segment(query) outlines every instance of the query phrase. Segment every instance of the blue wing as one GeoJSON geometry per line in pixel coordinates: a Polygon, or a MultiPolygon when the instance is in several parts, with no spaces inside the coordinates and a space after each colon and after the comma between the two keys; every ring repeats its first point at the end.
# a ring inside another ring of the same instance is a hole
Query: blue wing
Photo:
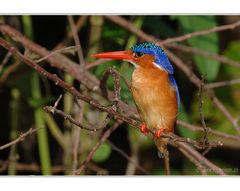
{"type": "Polygon", "coordinates": [[[178,105],[178,110],[180,106],[180,96],[177,84],[175,80],[173,75],[169,74],[169,76],[168,76],[172,86],[175,88],[176,92],[178,105]]]}
{"type": "MultiPolygon", "coordinates": [[[[158,56],[157,54],[155,62],[158,64],[170,74],[173,74],[174,72],[174,70],[169,60],[168,59],[167,54],[166,56],[165,52],[160,52],[162,53],[158,53],[158,56]]],[[[176,85],[176,82],[175,83],[176,85]]]]}

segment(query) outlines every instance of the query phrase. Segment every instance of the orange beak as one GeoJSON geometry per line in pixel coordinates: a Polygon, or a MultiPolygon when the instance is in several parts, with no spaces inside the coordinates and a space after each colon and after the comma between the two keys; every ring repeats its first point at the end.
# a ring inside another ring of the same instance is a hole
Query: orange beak
{"type": "Polygon", "coordinates": [[[128,51],[116,51],[114,52],[109,52],[101,53],[93,55],[94,57],[99,58],[106,58],[120,60],[131,60],[132,58],[128,51]]]}

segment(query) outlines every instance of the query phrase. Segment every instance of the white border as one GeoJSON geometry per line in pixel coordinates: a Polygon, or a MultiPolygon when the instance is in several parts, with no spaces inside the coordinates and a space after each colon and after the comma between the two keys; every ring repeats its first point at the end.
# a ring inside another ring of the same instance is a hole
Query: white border
{"type": "Polygon", "coordinates": [[[73,190],[102,191],[130,191],[134,190],[141,191],[169,191],[173,190],[178,191],[185,191],[192,190],[197,191],[216,190],[218,191],[235,190],[239,187],[239,178],[219,177],[218,178],[214,177],[207,178],[205,177],[198,178],[194,177],[187,178],[182,176],[182,177],[177,176],[168,178],[164,177],[155,176],[145,177],[140,176],[134,177],[129,176],[127,177],[113,177],[109,178],[99,176],[85,177],[87,176],[75,177],[65,176],[65,178],[61,177],[31,177],[27,177],[13,178],[0,178],[1,186],[1,190],[22,190],[26,191],[30,190],[39,191],[47,190],[68,191],[73,190]]]}
{"type": "Polygon", "coordinates": [[[232,13],[239,14],[240,12],[239,0],[172,0],[66,0],[2,0],[0,8],[0,13],[3,14],[97,14],[163,14],[227,14],[232,13]]]}

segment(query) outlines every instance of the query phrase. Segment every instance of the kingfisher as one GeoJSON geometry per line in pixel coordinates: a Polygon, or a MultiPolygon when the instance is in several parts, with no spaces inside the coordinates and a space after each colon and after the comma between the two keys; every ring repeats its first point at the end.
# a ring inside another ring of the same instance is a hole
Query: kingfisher
{"type": "Polygon", "coordinates": [[[173,76],[174,70],[164,50],[159,46],[153,43],[146,42],[135,45],[129,49],[124,51],[106,52],[92,55],[97,58],[106,58],[126,61],[132,64],[135,68],[132,74],[131,85],[131,92],[139,113],[140,117],[143,122],[139,130],[146,135],[149,131],[154,132],[154,140],[160,154],[163,154],[167,152],[167,145],[168,139],[160,137],[163,131],[165,133],[173,132],[180,102],[180,98],[177,84],[173,76]]]}

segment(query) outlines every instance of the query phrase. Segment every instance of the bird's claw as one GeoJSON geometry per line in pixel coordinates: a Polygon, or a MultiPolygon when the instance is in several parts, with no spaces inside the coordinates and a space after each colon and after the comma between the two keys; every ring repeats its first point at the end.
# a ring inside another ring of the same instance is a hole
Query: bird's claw
{"type": "Polygon", "coordinates": [[[146,134],[149,132],[149,129],[147,128],[145,124],[142,124],[140,127],[140,129],[141,133],[146,134]]]}
{"type": "Polygon", "coordinates": [[[155,138],[159,139],[162,133],[163,132],[167,129],[164,128],[162,128],[158,129],[155,133],[155,138]]]}

